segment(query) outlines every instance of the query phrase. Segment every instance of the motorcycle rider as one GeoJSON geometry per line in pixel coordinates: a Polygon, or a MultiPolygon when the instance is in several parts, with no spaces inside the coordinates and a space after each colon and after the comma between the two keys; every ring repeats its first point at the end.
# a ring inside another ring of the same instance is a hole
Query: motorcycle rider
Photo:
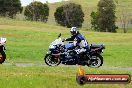
{"type": "Polygon", "coordinates": [[[75,41],[73,43],[75,47],[79,46],[80,47],[76,50],[74,50],[78,53],[76,54],[80,54],[84,52],[89,51],[89,46],[87,41],[83,35],[79,33],[79,32],[76,27],[72,27],[70,30],[71,33],[71,37],[63,40],[64,41],[75,41]]]}

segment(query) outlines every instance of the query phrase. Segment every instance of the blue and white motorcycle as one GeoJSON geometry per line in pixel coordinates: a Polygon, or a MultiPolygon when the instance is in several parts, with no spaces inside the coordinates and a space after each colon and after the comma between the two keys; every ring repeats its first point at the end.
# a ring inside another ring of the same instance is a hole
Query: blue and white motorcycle
{"type": "Polygon", "coordinates": [[[81,65],[85,66],[86,65],[90,67],[98,67],[102,66],[103,62],[103,56],[102,58],[101,54],[103,51],[104,48],[105,50],[105,46],[103,44],[97,45],[92,45],[91,43],[90,49],[89,51],[79,54],[78,55],[76,51],[80,48],[78,47],[75,48],[73,42],[69,42],[68,44],[64,44],[64,43],[60,37],[61,37],[61,34],[59,34],[58,38],[50,44],[49,49],[49,50],[45,56],[44,61],[45,59],[45,63],[49,66],[57,66],[61,63],[67,65],[81,65]]]}

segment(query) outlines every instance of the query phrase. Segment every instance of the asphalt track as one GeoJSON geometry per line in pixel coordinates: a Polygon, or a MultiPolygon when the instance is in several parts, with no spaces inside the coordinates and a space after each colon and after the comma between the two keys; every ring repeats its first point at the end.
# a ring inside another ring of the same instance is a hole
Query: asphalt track
{"type": "MultiPolygon", "coordinates": [[[[19,67],[49,67],[45,64],[35,63],[12,63],[14,64],[7,62],[9,63],[4,63],[1,65],[7,65],[11,66],[11,65],[19,67]]],[[[132,67],[114,67],[106,66],[102,66],[97,69],[100,69],[111,70],[115,70],[128,71],[132,71],[132,67]]],[[[75,67],[75,68],[79,66],[77,65],[65,65],[61,64],[57,66],[62,67],[75,67]]],[[[87,68],[88,68],[90,67],[84,66],[82,67],[87,68]]]]}

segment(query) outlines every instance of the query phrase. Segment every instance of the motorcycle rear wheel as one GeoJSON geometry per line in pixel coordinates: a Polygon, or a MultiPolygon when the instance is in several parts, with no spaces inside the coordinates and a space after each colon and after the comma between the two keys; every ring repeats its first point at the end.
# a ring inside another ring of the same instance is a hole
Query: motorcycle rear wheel
{"type": "Polygon", "coordinates": [[[50,54],[46,54],[45,59],[44,57],[45,63],[49,66],[58,66],[61,62],[60,58],[56,58],[54,57],[50,54]]]}
{"type": "Polygon", "coordinates": [[[101,66],[102,66],[103,62],[103,57],[100,55],[95,55],[91,56],[91,58],[92,59],[88,60],[88,66],[90,67],[97,68],[101,66]]]}
{"type": "Polygon", "coordinates": [[[5,59],[6,59],[6,55],[4,51],[0,51],[0,64],[4,63],[5,59]]]}

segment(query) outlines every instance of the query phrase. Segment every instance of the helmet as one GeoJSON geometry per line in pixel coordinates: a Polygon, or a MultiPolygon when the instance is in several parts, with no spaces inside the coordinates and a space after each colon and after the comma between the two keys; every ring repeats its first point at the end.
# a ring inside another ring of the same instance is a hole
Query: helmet
{"type": "Polygon", "coordinates": [[[76,35],[77,33],[78,32],[76,27],[73,27],[70,29],[71,35],[76,35]]]}

